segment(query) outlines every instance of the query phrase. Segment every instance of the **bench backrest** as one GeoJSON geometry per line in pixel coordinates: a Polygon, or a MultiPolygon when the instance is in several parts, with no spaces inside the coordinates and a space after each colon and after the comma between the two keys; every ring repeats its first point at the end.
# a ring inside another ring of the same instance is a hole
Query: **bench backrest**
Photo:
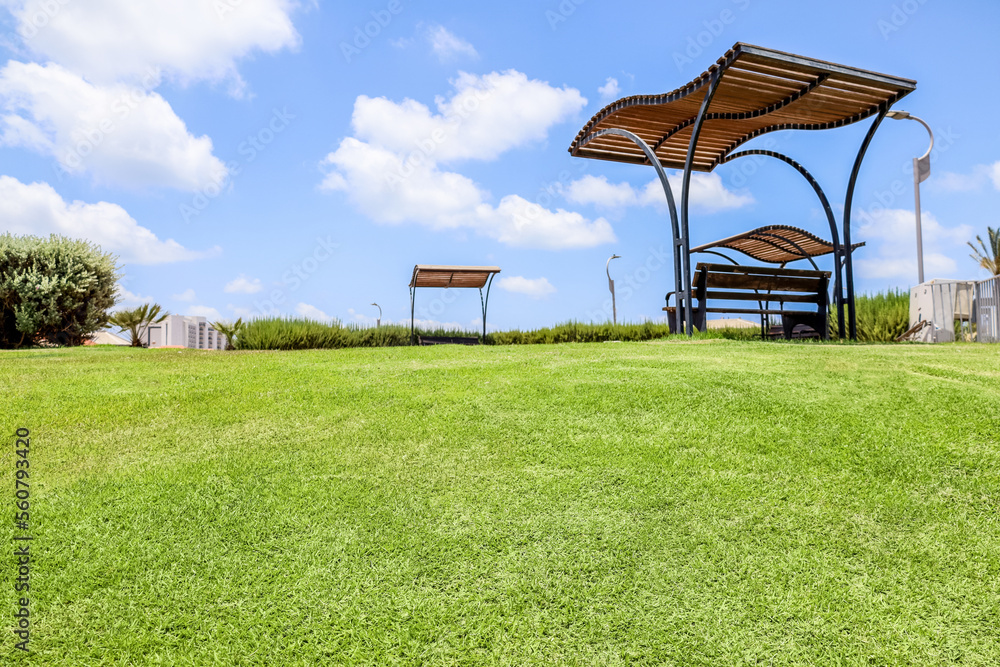
{"type": "Polygon", "coordinates": [[[719,264],[698,263],[693,278],[694,291],[698,298],[756,300],[765,295],[772,301],[780,300],[813,303],[826,303],[831,272],[824,271],[742,266],[719,264]]]}

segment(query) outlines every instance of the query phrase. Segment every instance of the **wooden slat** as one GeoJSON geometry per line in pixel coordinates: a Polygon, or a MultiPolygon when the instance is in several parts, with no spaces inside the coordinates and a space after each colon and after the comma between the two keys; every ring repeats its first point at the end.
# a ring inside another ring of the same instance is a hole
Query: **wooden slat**
{"type": "Polygon", "coordinates": [[[797,269],[786,269],[767,267],[749,267],[733,265],[706,263],[698,263],[696,266],[696,271],[707,269],[713,272],[732,273],[739,273],[755,275],[771,275],[794,276],[820,278],[829,278],[832,272],[826,271],[805,270],[797,269]]]}
{"type": "MultiPolygon", "coordinates": [[[[769,301],[776,302],[805,303],[818,303],[820,297],[811,290],[799,290],[786,290],[784,291],[809,292],[808,294],[790,294],[786,293],[780,294],[769,294],[762,291],[761,293],[745,292],[726,292],[715,290],[710,290],[706,291],[706,299],[713,300],[769,301]]],[[[747,288],[750,289],[768,289],[766,288],[747,288]]]]}
{"type": "MultiPolygon", "coordinates": [[[[600,144],[595,141],[584,147],[578,146],[584,137],[601,128],[619,127],[633,132],[654,146],[676,128],[690,122],[696,115],[707,88],[705,84],[711,72],[722,70],[721,79],[708,112],[738,115],[751,114],[777,105],[802,91],[801,97],[752,118],[705,120],[696,149],[696,170],[709,172],[728,154],[750,139],[770,131],[800,127],[810,129],[834,128],[860,121],[876,112],[881,105],[893,103],[915,89],[915,81],[743,44],[738,44],[706,72],[689,84],[663,95],[633,96],[619,100],[603,109],[580,131],[569,150],[576,156],[643,164],[645,159],[640,149],[623,138],[600,144]],[[821,76],[824,80],[804,93],[821,76]],[[607,152],[608,144],[617,147],[607,152]]],[[[688,126],[665,141],[656,152],[664,165],[673,168],[683,167],[692,129],[688,126]]]]}

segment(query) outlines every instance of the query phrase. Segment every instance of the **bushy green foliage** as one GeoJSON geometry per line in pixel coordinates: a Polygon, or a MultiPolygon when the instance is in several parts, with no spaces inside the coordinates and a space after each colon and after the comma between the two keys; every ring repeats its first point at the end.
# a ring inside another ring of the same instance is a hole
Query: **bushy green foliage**
{"type": "MultiPolygon", "coordinates": [[[[524,344],[546,344],[575,342],[579,343],[617,341],[629,342],[661,339],[671,335],[667,324],[648,321],[641,323],[627,323],[616,325],[608,323],[586,323],[572,321],[553,327],[526,331],[514,330],[491,333],[488,337],[488,342],[501,345],[524,344]]],[[[725,329],[695,333],[698,338],[714,339],[719,338],[736,338],[740,339],[759,338],[759,332],[755,329],[747,330],[725,329]]]]}
{"type": "MultiPolygon", "coordinates": [[[[298,318],[264,318],[250,321],[244,324],[235,343],[236,350],[288,350],[402,346],[410,344],[410,328],[403,325],[385,325],[376,328],[346,327],[336,320],[330,323],[298,318]]],[[[441,329],[435,330],[416,329],[417,336],[470,336],[468,332],[441,329]]]]}
{"type": "Polygon", "coordinates": [[[85,338],[105,325],[108,317],[108,310],[114,306],[116,283],[119,277],[115,257],[89,242],[53,235],[48,238],[2,234],[0,238],[0,309],[2,316],[0,327],[0,348],[16,348],[46,343],[79,346],[85,338]]]}
{"type": "MultiPolygon", "coordinates": [[[[404,346],[410,344],[410,328],[404,325],[385,325],[375,328],[345,327],[340,322],[326,323],[306,319],[266,318],[245,323],[235,344],[237,350],[285,350],[404,346]]],[[[670,335],[668,325],[650,322],[618,325],[570,322],[553,327],[527,331],[515,330],[489,333],[485,344],[502,345],[546,344],[575,342],[642,341],[664,338],[670,335]]],[[[713,330],[695,335],[700,338],[724,338],[747,339],[760,337],[756,330],[713,330]]],[[[416,329],[416,336],[457,337],[475,337],[476,334],[464,331],[439,329],[433,330],[416,329]]]]}
{"type": "Polygon", "coordinates": [[[249,321],[245,324],[235,346],[238,350],[282,350],[325,349],[345,347],[344,329],[338,321],[331,324],[305,319],[278,318],[267,318],[249,321]]]}
{"type": "MultiPolygon", "coordinates": [[[[908,292],[903,290],[891,290],[885,293],[857,295],[855,301],[856,305],[858,340],[864,342],[893,342],[909,328],[909,307],[910,297],[908,292]]],[[[835,308],[831,308],[829,321],[831,336],[837,336],[837,314],[835,308]]]]}

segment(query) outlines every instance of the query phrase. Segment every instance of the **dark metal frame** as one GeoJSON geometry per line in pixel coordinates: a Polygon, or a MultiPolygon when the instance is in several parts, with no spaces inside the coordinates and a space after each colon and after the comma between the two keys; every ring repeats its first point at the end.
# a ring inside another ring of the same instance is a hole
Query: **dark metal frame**
{"type": "MultiPolygon", "coordinates": [[[[634,142],[646,155],[650,163],[654,168],[664,191],[667,202],[671,224],[674,267],[675,293],[681,294],[684,284],[689,281],[689,276],[682,277],[681,249],[684,245],[684,237],[681,236],[676,205],[672,190],[665,172],[654,151],[643,139],[631,132],[617,128],[608,128],[590,134],[581,141],[581,146],[598,137],[610,134],[626,138],[634,142]]],[[[680,328],[680,311],[678,307],[676,326],[680,328]]],[[[687,320],[690,320],[690,304],[688,304],[687,320]]]]}
{"type": "Polygon", "coordinates": [[[747,150],[729,155],[720,160],[720,164],[724,164],[741,157],[755,155],[770,157],[780,160],[791,166],[803,176],[816,193],[825,212],[830,229],[833,248],[834,262],[834,301],[838,314],[838,334],[841,339],[845,334],[844,320],[842,316],[843,306],[843,295],[841,261],[841,248],[836,219],[828,198],[819,183],[805,167],[790,157],[774,151],[764,150],[747,150]]]}

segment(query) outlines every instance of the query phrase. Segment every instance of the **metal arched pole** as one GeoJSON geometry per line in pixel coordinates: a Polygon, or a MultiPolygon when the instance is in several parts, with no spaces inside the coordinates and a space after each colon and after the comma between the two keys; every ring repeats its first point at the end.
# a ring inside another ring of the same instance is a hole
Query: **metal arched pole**
{"type": "Polygon", "coordinates": [[[825,193],[817,181],[806,168],[795,160],[783,154],[774,151],[764,150],[747,150],[731,154],[721,160],[720,165],[744,156],[759,155],[775,158],[791,166],[803,176],[814,190],[818,197],[825,212],[830,229],[833,248],[835,273],[834,280],[834,301],[838,314],[838,329],[839,337],[843,338],[845,334],[844,323],[842,315],[843,291],[841,276],[842,272],[840,259],[842,250],[840,244],[837,223],[832,207],[825,193]]]}
{"type": "MultiPolygon", "coordinates": [[[[585,137],[580,141],[579,146],[583,147],[595,138],[606,135],[614,135],[626,138],[634,142],[644,153],[656,172],[664,191],[668,206],[673,238],[672,243],[673,248],[675,291],[679,298],[684,292],[684,285],[681,272],[681,248],[684,240],[681,236],[676,206],[672,191],[664,169],[655,153],[642,138],[629,131],[616,128],[610,128],[597,131],[585,137]]],[[[690,299],[686,298],[687,309],[686,318],[690,324],[690,299]]],[[[675,317],[680,320],[680,307],[675,310],[675,317]]],[[[679,321],[675,321],[675,330],[680,330],[679,321]]]]}
{"type": "MultiPolygon", "coordinates": [[[[710,82],[706,91],[693,127],[686,157],[682,183],[681,204],[681,236],[683,244],[683,259],[684,281],[689,291],[691,287],[689,221],[690,184],[697,142],[705,120],[705,116],[720,82],[723,69],[719,68],[712,73],[710,82]]],[[[693,336],[693,331],[691,297],[690,293],[685,293],[685,330],[688,336],[693,336]]]]}
{"type": "Polygon", "coordinates": [[[415,293],[416,287],[411,285],[410,289],[411,311],[411,335],[410,340],[412,346],[415,342],[415,293]]]}
{"type": "MultiPolygon", "coordinates": [[[[889,109],[888,105],[882,105],[879,114],[873,122],[859,150],[853,167],[846,194],[844,214],[844,249],[847,289],[847,299],[850,340],[857,340],[857,328],[852,253],[850,252],[851,244],[850,224],[855,188],[861,165],[871,141],[889,109]]],[[[838,310],[838,319],[842,319],[842,310],[838,310]]]]}
{"type": "Polygon", "coordinates": [[[482,288],[479,288],[479,293],[481,298],[481,302],[483,322],[483,341],[485,344],[487,332],[486,322],[489,294],[493,279],[496,274],[490,274],[489,279],[486,285],[486,289],[485,300],[484,297],[482,288]]]}

